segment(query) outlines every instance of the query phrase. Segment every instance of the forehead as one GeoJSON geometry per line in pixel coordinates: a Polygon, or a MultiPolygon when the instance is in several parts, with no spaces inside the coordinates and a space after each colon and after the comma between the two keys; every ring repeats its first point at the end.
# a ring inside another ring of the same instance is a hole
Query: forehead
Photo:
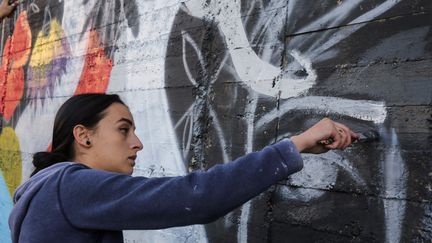
{"type": "Polygon", "coordinates": [[[122,104],[118,103],[115,103],[111,105],[105,110],[105,115],[103,119],[100,121],[105,120],[112,122],[118,122],[120,119],[125,118],[131,121],[133,121],[133,118],[131,113],[128,107],[122,104]]]}

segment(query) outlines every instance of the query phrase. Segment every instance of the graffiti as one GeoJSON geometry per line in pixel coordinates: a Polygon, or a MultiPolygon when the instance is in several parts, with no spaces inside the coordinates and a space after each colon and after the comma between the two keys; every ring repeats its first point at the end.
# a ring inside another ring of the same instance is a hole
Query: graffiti
{"type": "Polygon", "coordinates": [[[138,7],[135,0],[126,1],[122,0],[107,1],[101,0],[83,0],[82,4],[87,6],[91,9],[86,20],[83,25],[82,34],[86,32],[89,29],[102,29],[99,39],[102,43],[102,46],[106,48],[109,58],[112,58],[116,49],[115,45],[120,35],[121,31],[122,22],[126,21],[129,28],[131,28],[134,37],[138,34],[139,25],[138,16],[138,7]]]}
{"type": "MultiPolygon", "coordinates": [[[[4,121],[15,129],[1,125],[1,163],[2,183],[8,187],[7,191],[1,187],[0,214],[0,242],[10,242],[7,218],[12,206],[11,196],[16,187],[22,182],[21,178],[28,178],[32,170],[31,161],[31,153],[46,150],[49,146],[51,139],[51,134],[41,127],[52,129],[52,122],[57,109],[70,95],[88,92],[105,92],[109,82],[112,65],[113,51],[107,56],[108,45],[101,45],[98,31],[105,33],[99,25],[100,30],[82,31],[83,35],[78,35],[78,41],[75,33],[80,33],[85,24],[73,27],[76,16],[69,16],[73,11],[66,11],[65,15],[62,10],[72,4],[75,10],[76,3],[69,1],[28,1],[19,6],[13,17],[8,20],[3,20],[1,49],[3,54],[2,59],[0,90],[1,97],[0,112],[4,121]],[[32,136],[28,136],[28,131],[33,131],[32,136]],[[38,138],[37,142],[30,137],[34,136],[38,138]],[[84,55],[79,53],[85,50],[84,55]],[[20,110],[16,112],[18,105],[20,110]]],[[[133,29],[137,27],[137,9],[132,2],[126,3],[121,2],[126,12],[135,14],[128,16],[128,22],[133,29]]],[[[117,39],[120,35],[120,25],[109,25],[116,33],[117,39]]],[[[104,41],[110,40],[111,44],[115,45],[115,39],[105,36],[104,41]]],[[[123,21],[116,15],[114,15],[115,21],[123,21]]],[[[112,14],[117,14],[116,9],[112,8],[112,14]]],[[[104,24],[98,20],[94,23],[100,25],[104,24]]],[[[96,27],[91,23],[92,28],[96,27]]]]}
{"type": "Polygon", "coordinates": [[[0,92],[1,97],[0,106],[0,110],[3,117],[6,121],[10,120],[24,93],[24,72],[23,67],[27,61],[29,55],[31,38],[29,25],[28,25],[26,12],[22,12],[18,17],[16,27],[11,37],[7,38],[4,48],[2,48],[3,52],[0,74],[1,81],[0,92]]]}
{"type": "Polygon", "coordinates": [[[0,239],[4,242],[10,242],[10,236],[7,222],[8,215],[12,207],[12,196],[14,191],[21,183],[21,178],[22,162],[19,143],[18,139],[13,129],[9,127],[4,127],[0,136],[0,198],[1,196],[0,205],[0,239]]]}
{"type": "Polygon", "coordinates": [[[74,94],[91,93],[104,93],[108,85],[110,75],[112,67],[112,61],[106,57],[105,53],[102,47],[99,46],[99,37],[96,31],[91,30],[89,37],[89,41],[83,69],[81,77],[76,90],[74,94]]]}
{"type": "Polygon", "coordinates": [[[4,179],[9,189],[9,193],[12,195],[14,191],[21,183],[21,166],[22,168],[21,158],[19,152],[20,150],[18,138],[12,128],[8,127],[4,127],[2,131],[0,138],[0,143],[2,150],[0,153],[0,168],[3,173],[4,179]]]}
{"type": "Polygon", "coordinates": [[[70,54],[69,46],[61,27],[57,20],[51,20],[49,26],[49,30],[46,34],[41,30],[36,38],[28,69],[28,90],[27,94],[30,99],[52,97],[54,86],[58,80],[66,71],[66,64],[70,54]]]}
{"type": "MultiPolygon", "coordinates": [[[[136,121],[136,133],[142,139],[144,147],[137,160],[134,175],[153,177],[183,175],[193,170],[206,169],[218,163],[226,163],[237,157],[298,133],[320,119],[328,116],[344,122],[357,131],[377,130],[381,141],[354,145],[346,151],[333,151],[323,155],[304,155],[305,166],[303,170],[214,223],[161,230],[125,232],[125,242],[274,242],[282,241],[292,236],[296,239],[329,237],[329,241],[346,240],[394,242],[406,241],[405,236],[425,241],[431,240],[430,207],[424,206],[431,194],[426,183],[431,177],[413,166],[427,160],[427,147],[413,149],[410,143],[420,141],[407,135],[417,126],[416,134],[431,134],[415,122],[404,125],[411,117],[396,117],[405,109],[413,109],[414,118],[420,109],[430,112],[430,87],[431,29],[426,1],[385,0],[325,1],[318,6],[296,0],[202,1],[197,0],[179,1],[126,1],[122,0],[46,1],[31,0],[23,3],[11,19],[3,22],[2,29],[0,83],[1,144],[0,153],[0,242],[8,242],[7,215],[12,206],[10,193],[31,173],[31,154],[49,148],[54,116],[60,105],[70,96],[90,92],[118,93],[129,106],[136,121]],[[341,215],[348,215],[351,221],[347,222],[341,215]]],[[[431,168],[421,164],[426,172],[431,168]]]]}
{"type": "Polygon", "coordinates": [[[9,214],[12,209],[13,205],[12,199],[9,194],[9,190],[3,177],[3,173],[1,173],[0,176],[0,193],[1,197],[0,210],[0,239],[1,241],[6,243],[11,242],[9,227],[7,223],[8,221],[9,214]]]}
{"type": "MultiPolygon", "coordinates": [[[[199,3],[189,1],[181,5],[173,26],[178,28],[173,30],[167,54],[166,74],[165,79],[167,87],[190,87],[192,96],[178,96],[185,91],[167,89],[168,101],[172,111],[186,111],[181,117],[175,114],[172,118],[186,166],[194,168],[205,168],[218,161],[230,161],[233,153],[230,148],[243,142],[245,146],[242,151],[249,152],[258,146],[254,144],[255,139],[271,131],[274,139],[295,134],[303,129],[288,131],[280,124],[286,114],[301,113],[311,116],[328,116],[343,117],[358,120],[352,124],[370,124],[368,129],[381,129],[387,116],[386,103],[367,100],[354,100],[325,96],[315,96],[313,91],[307,91],[316,85],[318,72],[312,67],[317,64],[337,57],[338,49],[334,47],[349,38],[363,27],[371,20],[393,8],[401,1],[384,1],[376,7],[353,18],[352,11],[360,6],[362,1],[342,3],[304,27],[296,30],[296,34],[311,32],[306,38],[294,38],[289,41],[285,53],[274,51],[274,45],[266,45],[265,41],[284,43],[285,39],[280,40],[276,33],[284,32],[291,24],[277,16],[280,8],[288,10],[286,19],[293,19],[290,15],[296,7],[296,1],[290,1],[285,7],[283,2],[272,1],[267,3],[260,1],[248,1],[245,13],[240,13],[240,2],[220,2],[199,3]],[[342,24],[355,25],[353,28],[329,31],[333,35],[312,32],[318,28],[337,26],[342,24]],[[236,83],[227,85],[225,80],[239,80],[247,85],[252,90],[246,90],[236,83]],[[250,32],[243,30],[250,16],[254,16],[253,22],[254,26],[250,32]],[[270,106],[266,100],[272,101],[278,105],[269,111],[259,111],[260,106],[265,107],[270,106]],[[244,117],[243,125],[226,115],[231,114],[244,117]],[[257,17],[250,12],[259,5],[262,14],[257,17]],[[255,95],[254,92],[276,98],[275,100],[255,95]],[[192,27],[203,25],[201,34],[192,27]],[[234,137],[230,137],[234,131],[244,131],[234,137]],[[174,43],[183,48],[179,54],[174,43]],[[240,16],[246,16],[243,24],[240,16]],[[227,87],[236,90],[227,92],[227,87]],[[188,18],[188,25],[182,24],[188,18]],[[252,51],[252,44],[258,48],[252,51]],[[261,9],[269,9],[270,14],[261,9]],[[197,17],[192,22],[190,16],[197,17]],[[181,58],[172,58],[181,54],[181,58]],[[194,29],[191,34],[187,29],[194,29]]],[[[384,171],[381,194],[383,203],[385,239],[389,242],[398,242],[401,238],[405,209],[404,201],[393,201],[392,198],[405,199],[407,175],[406,167],[399,148],[394,130],[390,133],[382,131],[381,136],[391,138],[387,143],[391,152],[386,152],[380,168],[384,171]]],[[[304,156],[305,167],[303,171],[291,177],[290,184],[297,187],[331,189],[339,180],[340,169],[350,175],[351,179],[359,186],[357,190],[365,192],[370,190],[363,173],[356,169],[356,162],[347,160],[347,154],[337,154],[332,152],[322,156],[304,156]]],[[[249,234],[247,226],[252,214],[250,201],[241,208],[236,242],[246,242],[249,234]]],[[[293,200],[314,201],[325,195],[325,190],[304,190],[300,193],[290,189],[289,196],[293,200]]],[[[317,213],[319,219],[325,217],[329,213],[317,213]]],[[[225,221],[226,229],[230,223],[225,221]]],[[[233,216],[229,215],[225,220],[233,216]]]]}

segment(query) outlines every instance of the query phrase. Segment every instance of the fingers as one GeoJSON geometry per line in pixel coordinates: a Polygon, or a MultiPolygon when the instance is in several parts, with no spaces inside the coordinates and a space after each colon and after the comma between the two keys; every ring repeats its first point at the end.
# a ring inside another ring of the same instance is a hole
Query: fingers
{"type": "Polygon", "coordinates": [[[341,126],[347,135],[348,139],[349,137],[349,142],[347,146],[350,146],[352,143],[353,142],[359,138],[359,134],[356,133],[351,130],[350,128],[343,124],[335,122],[339,125],[337,126],[341,126]]]}
{"type": "Polygon", "coordinates": [[[322,153],[332,149],[344,149],[351,145],[354,139],[358,139],[358,135],[353,132],[345,125],[341,123],[335,122],[328,118],[325,118],[320,121],[304,132],[299,135],[292,138],[296,144],[297,148],[300,148],[299,151],[303,151],[307,153],[322,153]]]}
{"type": "Polygon", "coordinates": [[[325,148],[330,149],[339,149],[341,148],[342,140],[343,140],[342,135],[336,128],[337,127],[334,127],[332,133],[331,137],[333,141],[332,142],[331,144],[325,145],[325,148]]]}
{"type": "Polygon", "coordinates": [[[358,135],[356,134],[349,128],[345,125],[344,124],[332,121],[333,125],[331,135],[334,141],[333,143],[325,146],[326,148],[331,149],[345,149],[349,146],[350,146],[353,140],[354,139],[358,138],[358,135]]]}
{"type": "Polygon", "coordinates": [[[352,141],[351,135],[351,131],[348,127],[343,124],[336,122],[335,121],[335,125],[338,131],[341,135],[342,139],[342,144],[341,142],[342,148],[343,149],[344,149],[350,145],[352,141]]]}

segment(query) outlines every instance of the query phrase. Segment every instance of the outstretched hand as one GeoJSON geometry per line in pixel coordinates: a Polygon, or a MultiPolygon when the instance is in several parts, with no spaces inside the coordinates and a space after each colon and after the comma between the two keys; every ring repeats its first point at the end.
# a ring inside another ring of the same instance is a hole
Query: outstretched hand
{"type": "Polygon", "coordinates": [[[304,132],[298,135],[291,137],[292,142],[294,143],[299,151],[300,152],[317,154],[326,152],[332,149],[344,149],[350,145],[354,140],[358,139],[358,135],[349,128],[343,124],[333,121],[328,118],[324,118],[313,126],[304,132]],[[327,144],[321,141],[332,141],[327,144]]]}
{"type": "Polygon", "coordinates": [[[1,4],[0,5],[0,18],[3,18],[8,16],[14,11],[16,7],[19,3],[19,0],[15,0],[10,4],[9,5],[9,0],[2,0],[1,4]]]}

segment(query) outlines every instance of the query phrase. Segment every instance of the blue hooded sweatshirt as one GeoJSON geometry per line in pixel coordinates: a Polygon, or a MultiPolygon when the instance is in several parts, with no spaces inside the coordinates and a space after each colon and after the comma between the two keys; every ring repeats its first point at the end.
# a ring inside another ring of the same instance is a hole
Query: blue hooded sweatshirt
{"type": "Polygon", "coordinates": [[[76,162],[62,162],[49,167],[39,172],[17,189],[14,198],[15,205],[9,219],[13,243],[48,243],[52,242],[71,243],[101,242],[106,243],[123,242],[122,230],[157,229],[180,226],[209,223],[226,214],[262,192],[275,183],[300,170],[304,166],[300,155],[293,144],[288,138],[257,152],[248,154],[231,162],[214,166],[207,171],[196,171],[185,176],[156,178],[136,177],[93,169],[76,162]]]}

